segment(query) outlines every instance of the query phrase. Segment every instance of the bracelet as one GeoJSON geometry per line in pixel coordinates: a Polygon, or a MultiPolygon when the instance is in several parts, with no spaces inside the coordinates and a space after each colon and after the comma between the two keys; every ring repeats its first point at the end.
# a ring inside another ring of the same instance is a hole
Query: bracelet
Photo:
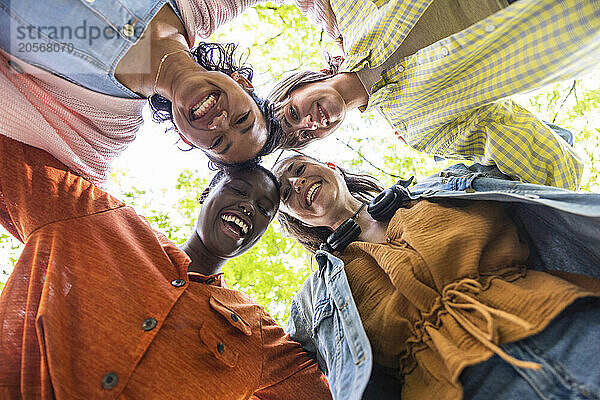
{"type": "Polygon", "coordinates": [[[187,52],[190,57],[192,57],[192,56],[191,52],[187,49],[180,49],[166,54],[162,57],[159,63],[156,76],[154,82],[153,89],[153,93],[157,93],[156,89],[158,81],[162,66],[166,59],[170,56],[177,53],[182,52],[187,52]]]}

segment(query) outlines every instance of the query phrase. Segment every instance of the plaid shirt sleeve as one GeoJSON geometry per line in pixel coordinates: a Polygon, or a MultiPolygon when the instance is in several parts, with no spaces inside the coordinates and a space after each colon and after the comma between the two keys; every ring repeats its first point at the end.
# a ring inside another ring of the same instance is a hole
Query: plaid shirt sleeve
{"type": "Polygon", "coordinates": [[[485,106],[470,113],[466,113],[451,124],[444,126],[438,130],[438,135],[445,147],[436,149],[434,152],[450,158],[466,159],[486,165],[495,164],[504,173],[522,181],[576,190],[579,186],[583,170],[583,163],[570,145],[542,122],[526,110],[511,100],[503,100],[485,106]]]}
{"type": "MultiPolygon", "coordinates": [[[[555,185],[575,189],[581,174],[581,163],[571,149],[565,150],[563,142],[549,139],[550,134],[546,126],[525,110],[519,108],[518,115],[507,118],[496,117],[491,126],[483,128],[477,124],[477,132],[467,132],[461,121],[476,118],[481,121],[488,121],[489,110],[499,108],[490,104],[497,100],[551,83],[575,77],[597,66],[600,60],[600,6],[597,0],[521,0],[462,31],[435,43],[406,58],[382,73],[382,78],[373,88],[367,109],[378,108],[411,146],[419,150],[449,157],[477,160],[504,165],[505,172],[512,171],[511,175],[530,182],[543,183],[551,182],[555,185]],[[482,136],[491,132],[510,145],[490,148],[495,141],[482,136]],[[536,148],[519,148],[526,143],[537,143],[536,148]],[[540,158],[535,163],[525,158],[525,154],[540,158]],[[525,140],[525,132],[536,137],[525,140]],[[554,178],[548,178],[547,173],[552,173],[554,178]],[[542,167],[537,163],[550,163],[542,167]]],[[[379,63],[382,54],[398,47],[406,35],[401,28],[394,34],[398,17],[390,15],[406,7],[403,0],[389,0],[385,5],[367,15],[351,33],[343,32],[344,38],[350,38],[352,43],[345,42],[346,48],[352,51],[341,71],[355,71],[363,67],[366,60],[372,68],[379,63]],[[378,32],[385,32],[386,43],[381,44],[378,32]],[[375,34],[367,35],[363,32],[366,26],[375,34]]],[[[507,107],[501,107],[504,113],[509,112],[507,107]]]]}

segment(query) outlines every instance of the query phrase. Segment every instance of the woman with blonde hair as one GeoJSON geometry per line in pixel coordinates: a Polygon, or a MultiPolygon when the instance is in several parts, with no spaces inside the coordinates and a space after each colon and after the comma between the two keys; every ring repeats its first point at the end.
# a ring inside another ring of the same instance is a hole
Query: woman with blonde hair
{"type": "Polygon", "coordinates": [[[591,398],[600,396],[600,372],[589,350],[599,346],[597,333],[600,321],[600,273],[596,270],[600,254],[600,195],[585,194],[497,179],[501,174],[493,168],[458,165],[408,190],[399,183],[379,196],[377,182],[368,176],[349,173],[336,165],[299,155],[278,162],[274,171],[281,184],[280,221],[289,233],[315,254],[319,268],[307,280],[294,299],[287,331],[316,357],[327,376],[335,399],[381,398],[398,398],[407,399],[438,398],[442,399],[591,398]],[[383,391],[379,382],[402,382],[383,391]]]}

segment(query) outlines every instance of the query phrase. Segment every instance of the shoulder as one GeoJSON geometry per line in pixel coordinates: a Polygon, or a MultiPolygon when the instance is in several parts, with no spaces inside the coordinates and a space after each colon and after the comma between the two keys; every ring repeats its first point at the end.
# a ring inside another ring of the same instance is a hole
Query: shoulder
{"type": "Polygon", "coordinates": [[[15,225],[24,240],[33,231],[46,224],[94,214],[125,206],[121,201],[109,195],[101,189],[69,170],[66,166],[46,152],[0,135],[0,184],[3,200],[7,207],[12,220],[10,222],[15,225]]]}

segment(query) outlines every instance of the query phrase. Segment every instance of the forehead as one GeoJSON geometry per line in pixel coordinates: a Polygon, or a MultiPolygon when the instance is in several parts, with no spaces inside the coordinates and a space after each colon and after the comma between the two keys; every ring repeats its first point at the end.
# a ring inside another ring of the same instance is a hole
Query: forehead
{"type": "Polygon", "coordinates": [[[270,176],[263,170],[259,168],[255,168],[251,169],[227,173],[221,182],[225,186],[235,182],[240,182],[247,185],[252,189],[252,192],[255,198],[265,196],[271,199],[278,199],[278,186],[270,176]]]}
{"type": "Polygon", "coordinates": [[[302,155],[298,155],[285,159],[281,161],[274,167],[273,171],[275,175],[278,179],[282,177],[285,174],[292,171],[288,171],[293,167],[293,164],[300,163],[312,164],[317,165],[321,165],[321,163],[310,158],[302,155]]]}

